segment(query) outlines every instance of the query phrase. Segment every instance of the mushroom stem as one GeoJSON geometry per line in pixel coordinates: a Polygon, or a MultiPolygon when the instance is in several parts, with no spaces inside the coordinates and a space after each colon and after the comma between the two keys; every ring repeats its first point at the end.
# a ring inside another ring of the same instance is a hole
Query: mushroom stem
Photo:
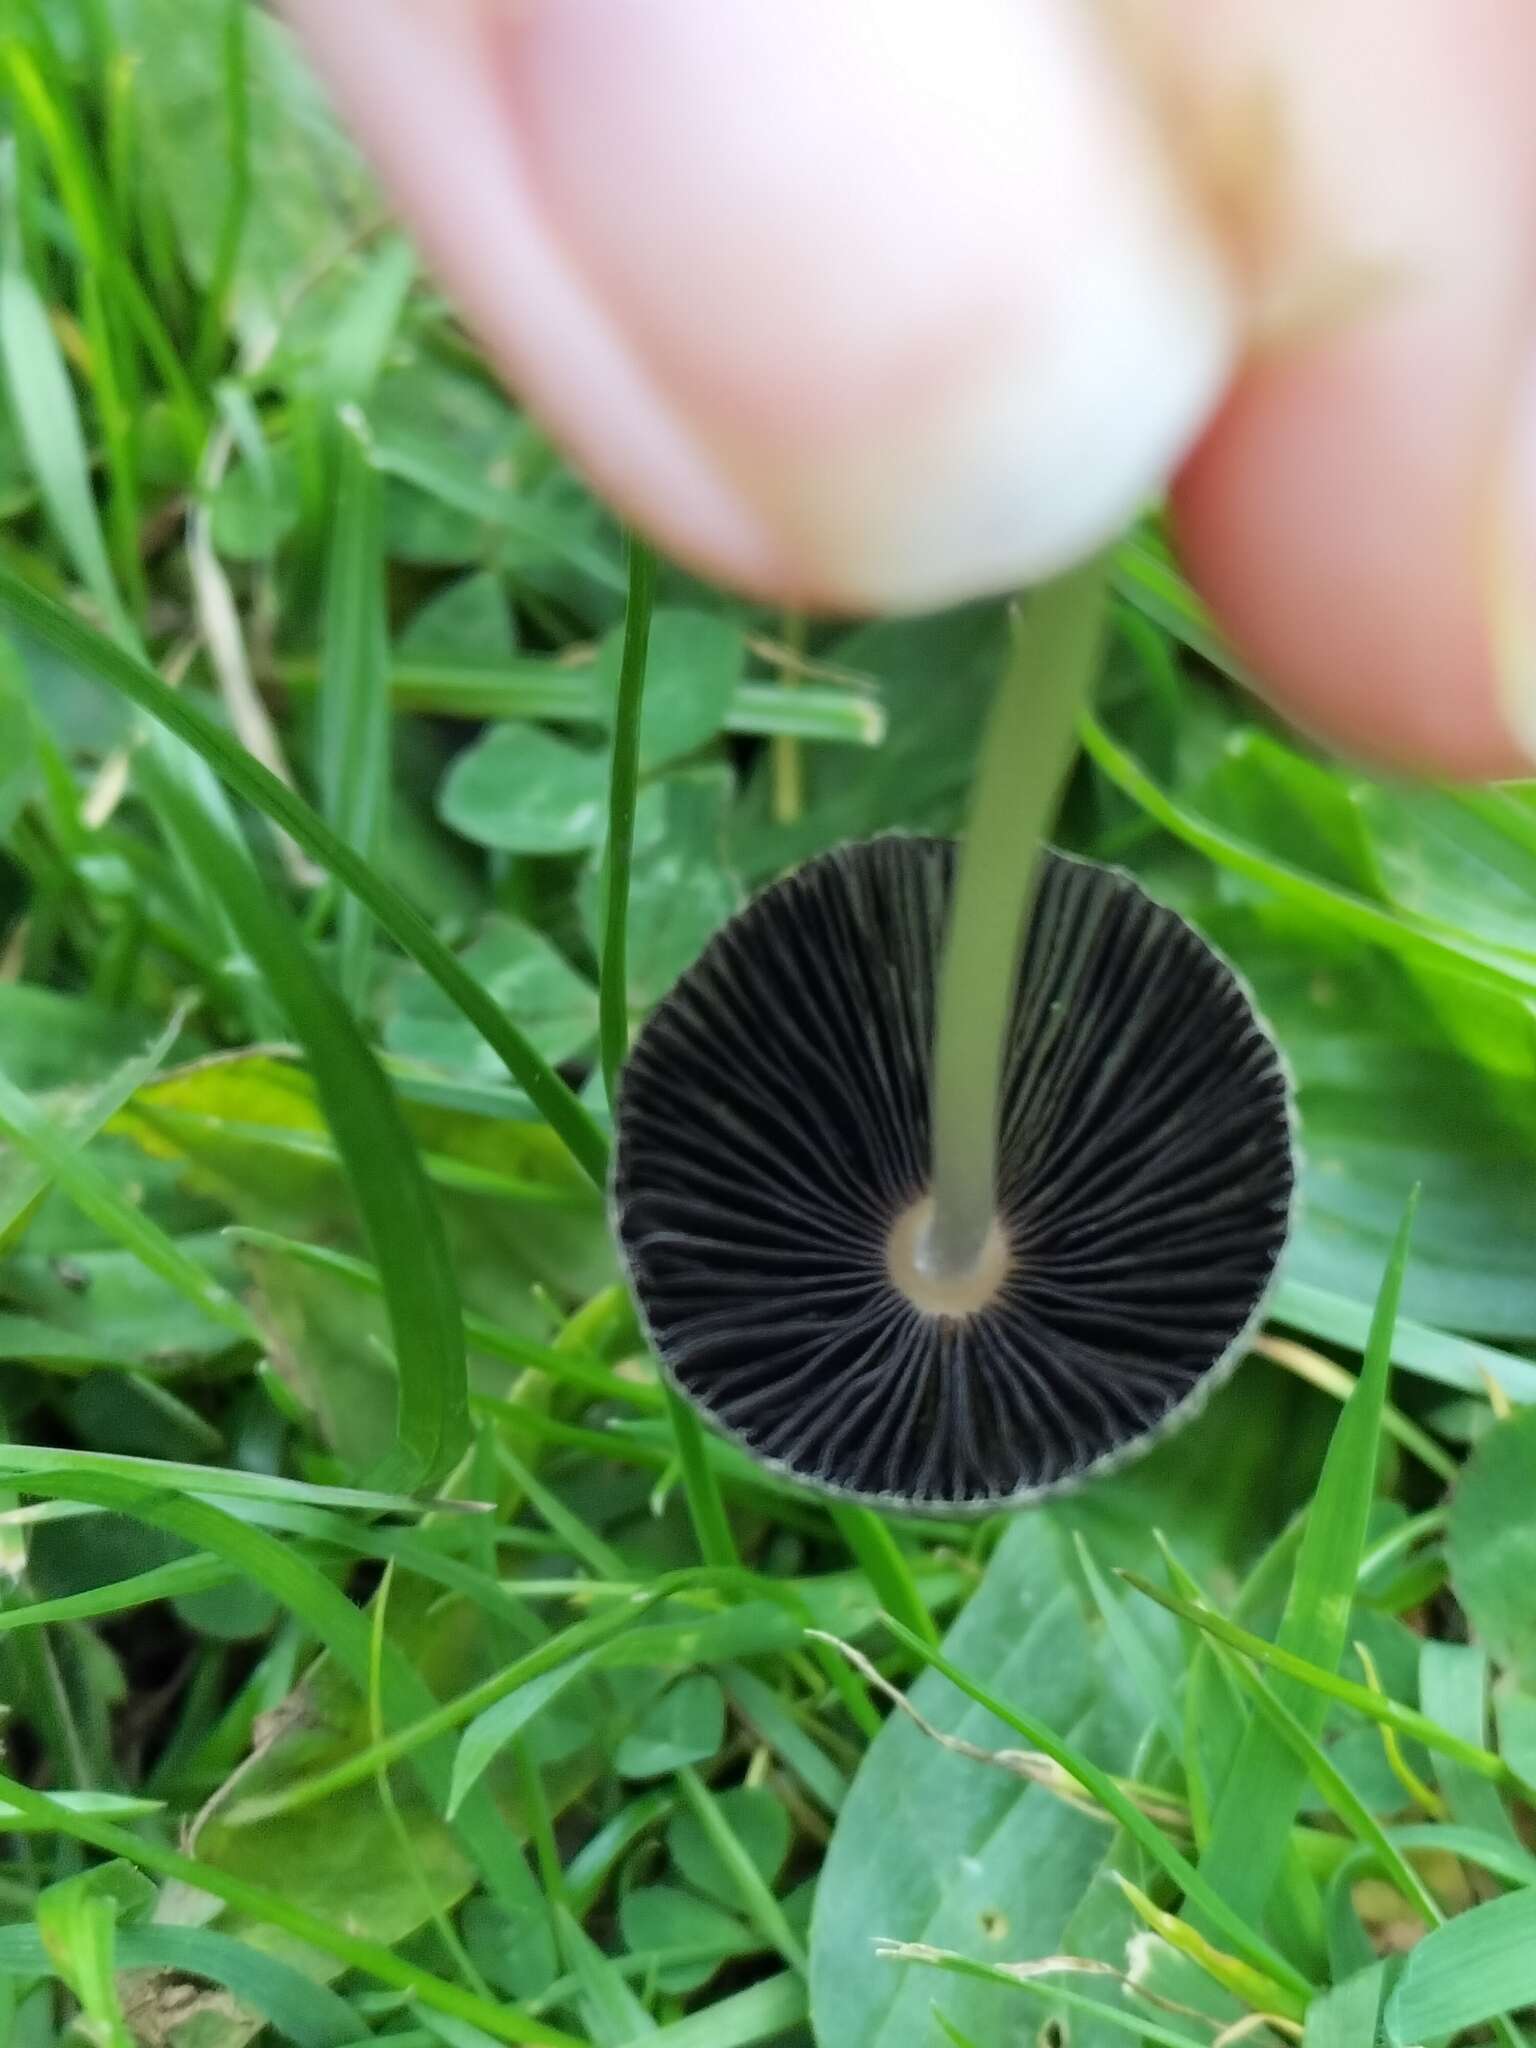
{"type": "Polygon", "coordinates": [[[1014,623],[1010,658],[988,723],[953,898],[939,986],[933,1087],[931,1207],[916,1262],[930,1280],[952,1282],[976,1273],[995,1231],[1000,1095],[1006,1039],[1042,847],[1074,755],[1079,717],[1095,675],[1105,613],[1108,555],[1103,553],[1038,590],[1014,623]]]}

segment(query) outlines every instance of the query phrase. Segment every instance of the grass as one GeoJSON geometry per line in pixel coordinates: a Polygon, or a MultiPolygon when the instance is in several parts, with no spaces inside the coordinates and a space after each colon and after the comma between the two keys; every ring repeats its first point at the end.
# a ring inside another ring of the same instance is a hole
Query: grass
{"type": "Polygon", "coordinates": [[[1304,1210],[1265,1338],[1206,1415],[1135,1468],[1050,1508],[979,1526],[893,1523],[793,1495],[699,1427],[660,1380],[620,1285],[603,1209],[611,1085],[633,1026],[753,886],[823,845],[887,829],[953,830],[1009,628],[1003,605],[847,631],[755,612],[627,543],[498,388],[414,264],[273,22],[237,0],[14,0],[0,81],[0,1702],[0,2039],[223,2048],[586,2042],[601,2048],[923,2048],[928,2042],[1421,2044],[1536,2043],[1536,1433],[1536,1111],[1536,792],[1407,789],[1340,770],[1268,724],[1148,522],[1116,555],[1114,646],[1059,830],[1064,844],[1126,865],[1212,935],[1251,982],[1297,1075],[1306,1166],[1304,1210]]]}

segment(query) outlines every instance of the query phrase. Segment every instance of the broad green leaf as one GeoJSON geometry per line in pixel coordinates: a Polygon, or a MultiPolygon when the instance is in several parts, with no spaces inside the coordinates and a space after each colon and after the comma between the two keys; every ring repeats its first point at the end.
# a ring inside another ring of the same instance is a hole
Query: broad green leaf
{"type": "MultiPolygon", "coordinates": [[[[1481,1746],[1487,1743],[1489,1720],[1489,1657],[1482,1645],[1425,1640],[1420,1651],[1419,1698],[1422,1709],[1434,1721],[1465,1742],[1481,1746]]],[[[1442,1754],[1433,1758],[1436,1781],[1455,1818],[1515,1845],[1520,1838],[1495,1786],[1442,1754]]]]}
{"type": "Polygon", "coordinates": [[[1388,2048],[1417,2048],[1417,2044],[1453,2035],[1503,2014],[1536,2003],[1536,1890],[1526,1890],[1477,1906],[1447,1922],[1409,1950],[1384,2012],[1388,2048]]]}
{"type": "MultiPolygon", "coordinates": [[[[590,1047],[597,1028],[597,991],[538,930],[516,920],[495,915],[459,957],[493,1001],[515,1016],[537,1050],[553,1064],[569,1060],[590,1047]]],[[[417,968],[406,968],[397,979],[384,1039],[393,1053],[464,1076],[495,1081],[502,1071],[500,1061],[443,991],[417,968]]]]}
{"type": "Polygon", "coordinates": [[[619,1918],[620,1930],[630,1952],[638,1956],[654,1955],[657,1962],[656,1980],[663,1989],[678,1992],[692,1991],[708,1981],[724,1961],[756,1952],[761,1942],[732,1914],[690,1892],[668,1884],[640,1886],[622,1896],[619,1918]]]}
{"type": "MultiPolygon", "coordinates": [[[[812,2005],[820,2038],[846,2048],[905,2048],[924,2037],[933,1990],[918,1973],[896,1970],[873,1953],[876,1936],[926,1942],[1000,1960],[1054,1952],[1100,1861],[1106,1831],[1037,1784],[945,1751],[902,1715],[893,1714],[868,1752],[841,1811],[819,1884],[811,1938],[812,2005]]],[[[1046,1512],[1014,1518],[992,1558],[986,1578],[945,1641],[953,1661],[1114,1768],[1126,1765],[1139,1728],[1106,1681],[1063,1540],[1046,1512]]],[[[913,1705],[946,1733],[990,1749],[1018,1748],[1014,1733],[930,1672],[912,1688],[913,1705]]],[[[1008,2004],[995,1989],[956,1985],[945,2001],[957,2024],[986,2041],[1007,2025],[1008,2004]]]]}
{"type": "Polygon", "coordinates": [[[607,762],[603,754],[575,746],[532,724],[506,723],[491,728],[481,740],[457,757],[439,793],[439,813],[444,823],[467,839],[498,851],[565,855],[601,845],[606,831],[607,762]]]}
{"type": "MultiPolygon", "coordinates": [[[[415,612],[398,637],[392,659],[392,669],[397,671],[402,661],[465,662],[485,661],[500,670],[515,656],[515,639],[504,579],[492,570],[478,570],[446,585],[415,612]]],[[[508,711],[508,717],[529,714],[508,711]]]]}
{"type": "MultiPolygon", "coordinates": [[[[1404,1283],[1403,1309],[1421,1323],[1498,1340],[1536,1334],[1536,1272],[1520,1247],[1536,1230],[1536,1127],[1528,1113],[1536,1081],[1536,1038],[1500,1072],[1457,1047],[1427,990],[1455,991],[1459,1015],[1465,988],[1443,974],[1417,973],[1284,907],[1217,908],[1202,919],[1208,933],[1244,973],[1297,1076],[1302,1168],[1300,1214],[1284,1263],[1283,1280],[1365,1304],[1372,1300],[1410,1188],[1422,1189],[1414,1255],[1404,1283]]],[[[1469,1000],[1518,1019],[1522,1006],[1472,990],[1469,1000]]]]}
{"type": "Polygon", "coordinates": [[[1536,1410],[1525,1410],[1487,1432],[1474,1449],[1453,1493],[1448,1546],[1453,1588],[1474,1629],[1495,1660],[1514,1669],[1526,1683],[1536,1682],[1536,1609],[1532,1597],[1536,1569],[1536,1410]]]}
{"type": "Polygon", "coordinates": [[[705,1673],[680,1680],[654,1701],[620,1743],[613,1763],[623,1777],[638,1779],[659,1777],[712,1757],[719,1748],[724,1730],[724,1699],[718,1681],[705,1673]]]}
{"type": "MultiPolygon", "coordinates": [[[[247,25],[248,102],[251,199],[241,238],[230,309],[238,330],[251,339],[264,338],[287,313],[298,282],[343,258],[374,202],[360,162],[282,26],[258,10],[247,25]]],[[[157,192],[169,207],[189,270],[203,284],[214,277],[236,160],[222,60],[223,0],[118,0],[117,11],[125,46],[136,53],[135,84],[142,111],[140,130],[157,192]]],[[[330,310],[327,296],[304,308],[317,322],[330,310]]]]}
{"type": "MultiPolygon", "coordinates": [[[[627,993],[631,1011],[642,1016],[663,997],[742,902],[742,890],[725,857],[724,842],[732,783],[727,770],[701,767],[668,776],[642,790],[637,811],[627,954],[627,993]]],[[[579,893],[584,923],[592,943],[597,944],[601,893],[600,870],[595,862],[584,877],[579,893]]]]}
{"type": "MultiPolygon", "coordinates": [[[[778,1880],[791,1846],[791,1822],[784,1805],[767,1786],[736,1786],[716,1795],[716,1803],[742,1850],[749,1856],[762,1881],[771,1886],[778,1880]]],[[[740,1898],[731,1872],[695,1811],[683,1810],[673,1821],[666,1832],[667,1848],[680,1874],[694,1887],[727,1907],[736,1908],[740,1898]]]]}

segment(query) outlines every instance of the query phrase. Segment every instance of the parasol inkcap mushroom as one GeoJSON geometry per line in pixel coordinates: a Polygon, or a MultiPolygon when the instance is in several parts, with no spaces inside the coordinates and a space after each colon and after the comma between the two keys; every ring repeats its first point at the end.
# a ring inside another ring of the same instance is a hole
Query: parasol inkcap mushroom
{"type": "Polygon", "coordinates": [[[1070,758],[1102,619],[1102,563],[1034,597],[986,737],[963,860],[949,841],[895,835],[827,853],[763,892],[718,934],[637,1037],[616,1097],[614,1228],[642,1318],[668,1378],[715,1426],[776,1473],[838,1497],[909,1512],[972,1513],[1042,1498],[1132,1457],[1193,1411],[1236,1361],[1262,1307],[1288,1232],[1295,1183],[1291,1092],[1284,1065],[1240,978],[1189,925],[1123,873],[1048,850],[1040,841],[1070,758]]]}

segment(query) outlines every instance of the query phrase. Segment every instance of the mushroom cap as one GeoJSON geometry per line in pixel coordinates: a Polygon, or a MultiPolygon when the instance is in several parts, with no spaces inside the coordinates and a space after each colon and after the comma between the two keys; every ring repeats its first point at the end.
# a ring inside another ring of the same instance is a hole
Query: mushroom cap
{"type": "Polygon", "coordinates": [[[1121,872],[1050,851],[1044,855],[1021,962],[1004,1070],[998,1216],[1010,1256],[993,1298],[969,1314],[917,1308],[890,1273],[891,1232],[928,1190],[935,995],[955,866],[952,842],[894,835],[834,850],[770,887],[721,930],[638,1035],[618,1091],[612,1213],[635,1299],[662,1367],[682,1394],[758,1463],[819,1492],[906,1512],[979,1513],[1056,1493],[1135,1455],[1191,1412],[1235,1363],[1261,1308],[1289,1227],[1295,1176],[1288,1073],[1240,978],[1183,919],[1121,872]]]}

